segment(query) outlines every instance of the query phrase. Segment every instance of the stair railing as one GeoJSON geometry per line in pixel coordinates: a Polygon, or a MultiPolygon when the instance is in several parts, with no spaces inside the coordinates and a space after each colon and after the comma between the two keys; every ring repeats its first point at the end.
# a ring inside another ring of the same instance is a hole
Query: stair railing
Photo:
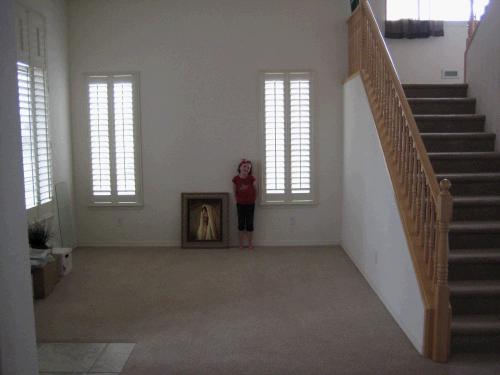
{"type": "Polygon", "coordinates": [[[368,1],[363,0],[348,21],[349,49],[349,75],[360,73],[367,92],[395,192],[408,244],[425,305],[424,354],[436,361],[442,362],[447,361],[450,344],[450,320],[451,310],[449,300],[448,275],[448,234],[452,211],[452,200],[449,190],[451,185],[448,179],[438,182],[399,79],[368,1]]]}

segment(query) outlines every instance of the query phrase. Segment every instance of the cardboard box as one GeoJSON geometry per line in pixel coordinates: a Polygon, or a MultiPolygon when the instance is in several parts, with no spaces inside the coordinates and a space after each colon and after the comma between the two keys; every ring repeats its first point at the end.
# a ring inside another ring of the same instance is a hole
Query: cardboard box
{"type": "Polygon", "coordinates": [[[56,258],[58,265],[58,271],[60,276],[66,275],[70,273],[72,269],[72,248],[53,248],[52,251],[53,256],[56,258]]]}
{"type": "Polygon", "coordinates": [[[42,267],[32,268],[31,270],[33,285],[33,293],[35,299],[46,298],[53,290],[55,286],[59,280],[59,274],[57,269],[57,265],[56,261],[52,260],[42,267]]]}

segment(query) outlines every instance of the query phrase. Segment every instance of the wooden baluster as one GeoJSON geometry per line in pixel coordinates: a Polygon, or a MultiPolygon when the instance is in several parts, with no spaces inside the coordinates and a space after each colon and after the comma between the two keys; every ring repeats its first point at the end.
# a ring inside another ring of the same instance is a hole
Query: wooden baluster
{"type": "Polygon", "coordinates": [[[440,181],[440,193],[438,198],[437,217],[438,236],[437,243],[436,271],[434,309],[433,340],[433,359],[439,362],[445,362],[448,357],[450,341],[450,322],[449,299],[448,274],[448,254],[449,250],[448,235],[449,225],[452,215],[452,198],[450,192],[451,183],[446,179],[440,181]]]}
{"type": "Polygon", "coordinates": [[[405,142],[404,135],[404,128],[402,125],[402,115],[400,114],[398,126],[400,150],[398,153],[399,154],[398,156],[401,160],[398,172],[400,177],[403,176],[404,168],[404,146],[405,142]]]}
{"type": "Polygon", "coordinates": [[[417,161],[416,154],[413,152],[412,159],[411,178],[410,185],[411,189],[410,200],[410,213],[413,220],[414,218],[416,208],[415,199],[417,192],[418,178],[417,161]]]}
{"type": "Polygon", "coordinates": [[[396,121],[394,124],[394,132],[396,136],[396,146],[395,150],[394,157],[396,161],[396,169],[399,174],[399,168],[401,164],[401,146],[400,139],[401,134],[399,124],[401,117],[401,108],[399,107],[399,103],[397,103],[396,110],[396,121]]]}
{"type": "Polygon", "coordinates": [[[428,241],[430,233],[430,214],[431,200],[432,198],[430,192],[430,188],[427,183],[425,186],[425,199],[424,222],[424,227],[423,248],[424,262],[427,262],[428,256],[429,246],[428,241]]]}
{"type": "Polygon", "coordinates": [[[414,197],[413,195],[414,205],[414,209],[412,212],[412,216],[415,221],[416,229],[416,234],[418,235],[419,233],[418,220],[420,205],[419,196],[421,188],[422,176],[422,174],[418,164],[418,160],[415,153],[415,162],[417,169],[416,168],[417,177],[415,182],[414,197]]]}
{"type": "Polygon", "coordinates": [[[409,181],[408,176],[409,178],[410,156],[410,143],[411,141],[409,137],[407,125],[406,127],[406,121],[402,124],[404,125],[405,135],[405,149],[404,153],[405,163],[404,167],[403,180],[406,186],[404,186],[404,190],[409,196],[410,192],[410,188],[409,181]]]}
{"type": "Polygon", "coordinates": [[[418,160],[419,166],[419,170],[421,171],[422,179],[421,177],[420,190],[419,202],[418,219],[419,243],[420,246],[423,246],[424,242],[425,230],[424,226],[425,220],[425,201],[426,187],[427,187],[425,175],[420,160],[418,160]]]}
{"type": "Polygon", "coordinates": [[[431,277],[433,273],[433,258],[435,250],[435,236],[436,232],[435,223],[436,223],[435,216],[436,214],[434,202],[432,202],[431,208],[430,225],[429,246],[429,250],[427,262],[427,273],[429,277],[431,277]]]}

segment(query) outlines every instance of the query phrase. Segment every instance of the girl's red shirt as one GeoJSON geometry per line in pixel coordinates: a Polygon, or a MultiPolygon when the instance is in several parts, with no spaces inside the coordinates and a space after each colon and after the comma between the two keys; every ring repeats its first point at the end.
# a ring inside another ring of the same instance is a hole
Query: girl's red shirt
{"type": "Polygon", "coordinates": [[[255,178],[252,174],[243,179],[238,175],[233,178],[232,182],[236,185],[236,199],[237,203],[242,204],[251,204],[255,203],[256,197],[256,191],[254,187],[255,178]]]}

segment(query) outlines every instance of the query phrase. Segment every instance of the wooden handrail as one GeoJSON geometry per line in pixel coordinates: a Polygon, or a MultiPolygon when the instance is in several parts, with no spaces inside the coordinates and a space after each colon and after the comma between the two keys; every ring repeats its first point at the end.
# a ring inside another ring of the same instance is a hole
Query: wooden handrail
{"type": "Polygon", "coordinates": [[[449,191],[451,184],[446,180],[438,182],[392,60],[368,1],[363,0],[348,20],[349,38],[349,75],[360,73],[367,92],[395,192],[407,240],[426,309],[425,325],[424,354],[437,361],[444,362],[448,358],[450,338],[450,314],[448,276],[448,230],[452,211],[452,199],[449,191]]]}

